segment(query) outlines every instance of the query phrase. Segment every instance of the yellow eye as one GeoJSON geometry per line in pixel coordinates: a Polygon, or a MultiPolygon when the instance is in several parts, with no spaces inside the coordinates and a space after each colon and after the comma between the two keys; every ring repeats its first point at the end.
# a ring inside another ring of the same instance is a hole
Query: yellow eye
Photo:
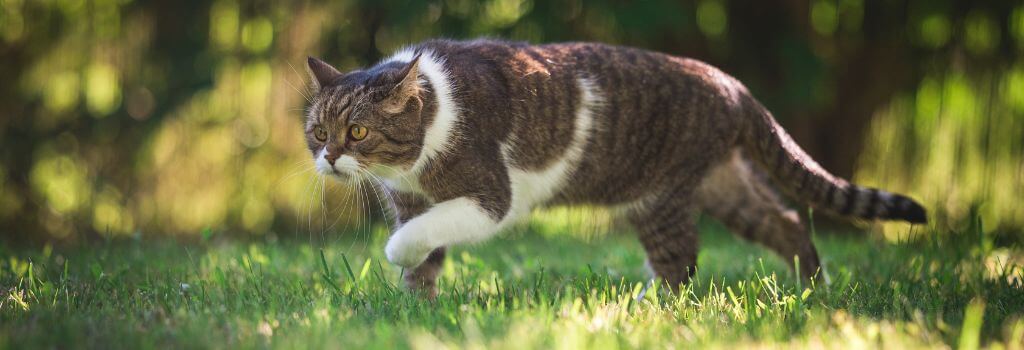
{"type": "Polygon", "coordinates": [[[317,125],[313,130],[315,138],[319,141],[322,142],[326,141],[327,137],[327,133],[326,129],[321,126],[317,125]]]}
{"type": "Polygon", "coordinates": [[[362,126],[358,125],[352,125],[349,130],[350,137],[356,140],[361,140],[366,137],[368,133],[368,129],[362,126]]]}

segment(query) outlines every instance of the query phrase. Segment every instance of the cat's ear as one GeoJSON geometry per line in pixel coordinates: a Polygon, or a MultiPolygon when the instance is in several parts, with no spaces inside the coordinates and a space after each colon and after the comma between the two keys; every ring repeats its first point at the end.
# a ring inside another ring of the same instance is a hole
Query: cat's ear
{"type": "Polygon", "coordinates": [[[307,62],[307,67],[315,91],[319,92],[323,86],[327,86],[337,77],[341,75],[342,73],[327,63],[313,57],[308,57],[307,62]]]}
{"type": "Polygon", "coordinates": [[[420,58],[419,54],[408,63],[398,75],[401,79],[391,90],[386,98],[382,102],[382,106],[385,111],[389,113],[398,113],[404,110],[410,99],[414,98],[419,99],[420,83],[418,65],[420,58]]]}

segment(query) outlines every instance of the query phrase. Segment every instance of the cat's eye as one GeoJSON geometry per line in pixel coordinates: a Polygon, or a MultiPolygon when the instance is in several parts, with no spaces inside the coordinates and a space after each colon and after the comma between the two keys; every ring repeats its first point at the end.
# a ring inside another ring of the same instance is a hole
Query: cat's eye
{"type": "Polygon", "coordinates": [[[349,136],[356,140],[361,140],[366,137],[368,133],[368,129],[360,125],[356,124],[351,126],[349,130],[349,136]]]}
{"type": "Polygon", "coordinates": [[[327,140],[327,132],[325,128],[319,125],[314,128],[313,132],[315,137],[318,141],[323,142],[327,140]]]}

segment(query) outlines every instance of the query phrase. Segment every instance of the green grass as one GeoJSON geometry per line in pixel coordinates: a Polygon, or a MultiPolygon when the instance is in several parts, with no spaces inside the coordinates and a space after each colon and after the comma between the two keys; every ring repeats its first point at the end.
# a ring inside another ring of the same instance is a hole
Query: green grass
{"type": "Polygon", "coordinates": [[[894,243],[859,235],[817,237],[818,246],[833,280],[830,285],[801,286],[780,260],[761,248],[737,240],[714,225],[705,225],[698,276],[678,298],[652,289],[637,301],[644,279],[642,251],[633,237],[621,233],[589,238],[531,233],[514,234],[477,247],[454,249],[445,265],[439,298],[431,303],[407,294],[397,285],[399,271],[381,258],[382,235],[359,242],[342,241],[320,246],[297,240],[244,243],[218,239],[189,245],[163,241],[131,241],[98,243],[73,249],[20,249],[0,246],[0,348],[120,347],[433,348],[439,346],[499,348],[629,348],[773,346],[906,347],[1018,346],[1024,342],[1024,291],[1020,247],[996,247],[980,228],[927,234],[913,241],[894,243]]]}

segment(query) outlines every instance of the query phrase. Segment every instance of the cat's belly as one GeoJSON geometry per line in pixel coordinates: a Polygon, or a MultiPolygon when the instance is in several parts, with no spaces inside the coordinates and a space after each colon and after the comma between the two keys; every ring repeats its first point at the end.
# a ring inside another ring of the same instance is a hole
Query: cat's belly
{"type": "MultiPolygon", "coordinates": [[[[562,206],[572,206],[576,205],[595,206],[610,209],[616,216],[644,204],[652,198],[651,193],[625,193],[615,196],[602,192],[597,196],[591,196],[574,190],[577,184],[573,179],[580,174],[574,171],[563,173],[560,166],[550,168],[542,172],[532,172],[515,169],[510,169],[509,174],[512,186],[512,199],[508,214],[500,223],[502,229],[518,221],[527,219],[534,209],[562,206]]],[[[568,167],[568,163],[560,163],[568,167]]]]}

